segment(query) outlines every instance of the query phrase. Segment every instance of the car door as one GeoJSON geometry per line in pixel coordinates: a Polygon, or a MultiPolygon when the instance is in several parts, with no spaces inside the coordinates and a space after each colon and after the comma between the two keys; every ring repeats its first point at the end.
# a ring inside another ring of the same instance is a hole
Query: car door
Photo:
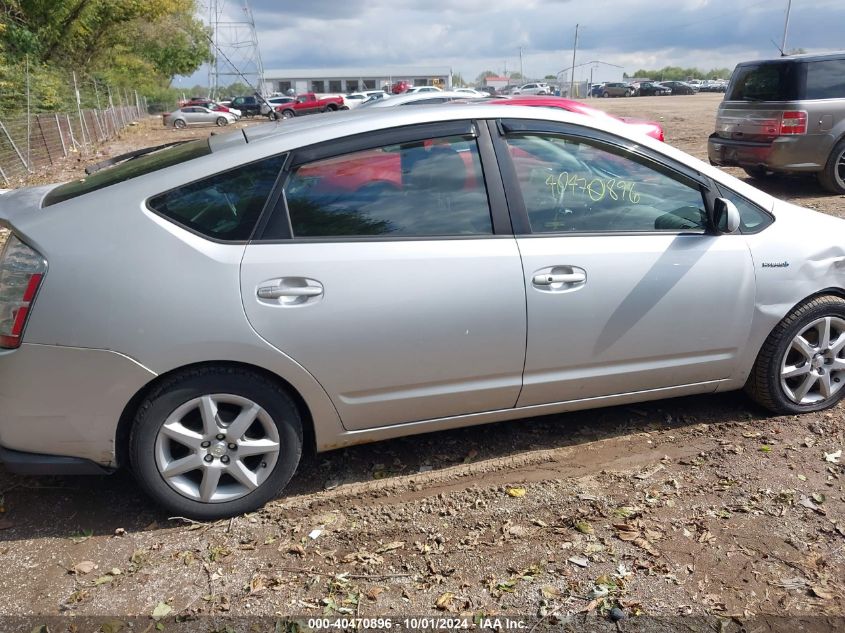
{"type": "Polygon", "coordinates": [[[513,235],[487,130],[465,120],[375,132],[305,148],[292,153],[277,206],[257,238],[246,249],[240,274],[245,314],[258,334],[312,373],[333,400],[346,429],[362,429],[514,407],[521,387],[525,342],[525,292],[520,258],[513,235]]]}
{"type": "Polygon", "coordinates": [[[695,172],[627,141],[571,125],[515,120],[502,122],[497,147],[524,266],[528,313],[528,330],[524,384],[518,407],[693,385],[696,391],[712,390],[733,372],[748,335],[754,306],[755,279],[752,260],[743,235],[710,235],[707,227],[705,206],[712,183],[695,172]]]}

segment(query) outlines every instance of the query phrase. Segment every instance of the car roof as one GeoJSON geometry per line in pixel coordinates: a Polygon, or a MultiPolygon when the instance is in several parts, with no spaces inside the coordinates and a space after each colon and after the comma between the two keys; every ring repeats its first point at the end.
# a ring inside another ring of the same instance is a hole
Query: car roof
{"type": "Polygon", "coordinates": [[[809,53],[793,55],[788,55],[771,58],[766,58],[741,62],[736,65],[740,66],[776,62],[783,63],[798,62],[796,61],[804,62],[825,61],[830,60],[845,59],[845,50],[825,53],[809,53]]]}
{"type": "Polygon", "coordinates": [[[394,107],[406,103],[410,103],[415,101],[436,98],[450,98],[463,99],[467,98],[467,94],[453,91],[444,91],[436,91],[416,92],[391,96],[390,98],[381,100],[372,104],[371,108],[385,108],[394,107]]]}

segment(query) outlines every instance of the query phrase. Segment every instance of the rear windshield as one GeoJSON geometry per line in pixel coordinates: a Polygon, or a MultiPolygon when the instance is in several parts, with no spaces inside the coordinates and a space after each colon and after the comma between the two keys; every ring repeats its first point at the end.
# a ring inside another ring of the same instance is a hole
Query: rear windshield
{"type": "Polygon", "coordinates": [[[77,197],[115,184],[185,162],[211,153],[208,139],[186,142],[127,160],[114,166],[100,170],[84,178],[63,184],[50,191],[44,199],[43,206],[45,207],[77,197]]]}
{"type": "Polygon", "coordinates": [[[789,101],[801,99],[801,87],[803,71],[803,64],[791,62],[762,62],[754,64],[744,64],[737,66],[733,74],[725,100],[730,101],[789,101]]]}

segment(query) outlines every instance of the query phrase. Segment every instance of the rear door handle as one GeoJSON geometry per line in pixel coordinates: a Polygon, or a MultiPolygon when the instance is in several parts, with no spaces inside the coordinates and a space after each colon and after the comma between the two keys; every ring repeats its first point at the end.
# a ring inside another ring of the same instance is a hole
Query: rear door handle
{"type": "Polygon", "coordinates": [[[565,284],[582,283],[586,281],[586,274],[583,272],[574,272],[570,273],[544,273],[536,274],[533,278],[534,285],[545,286],[560,283],[565,284]]]}
{"type": "Polygon", "coordinates": [[[258,297],[264,299],[278,299],[284,297],[313,297],[321,295],[324,290],[320,287],[308,286],[300,287],[293,287],[276,285],[274,286],[267,286],[259,287],[257,291],[258,297]]]}

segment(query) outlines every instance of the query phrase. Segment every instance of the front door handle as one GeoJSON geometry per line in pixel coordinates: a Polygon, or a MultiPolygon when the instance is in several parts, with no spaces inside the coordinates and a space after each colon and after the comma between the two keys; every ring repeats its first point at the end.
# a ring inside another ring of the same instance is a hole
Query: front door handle
{"type": "Polygon", "coordinates": [[[287,286],[275,285],[273,286],[267,286],[259,287],[257,291],[258,297],[264,299],[278,299],[284,297],[314,297],[323,294],[323,288],[313,286],[293,287],[287,286]]]}
{"type": "Polygon", "coordinates": [[[533,285],[544,286],[561,283],[566,284],[582,283],[586,281],[586,274],[583,272],[574,272],[570,273],[546,273],[536,274],[533,278],[533,285]]]}
{"type": "Polygon", "coordinates": [[[324,294],[324,289],[321,283],[313,279],[301,277],[283,277],[264,281],[256,288],[256,294],[259,300],[275,305],[284,306],[297,306],[312,302],[324,294]]]}

